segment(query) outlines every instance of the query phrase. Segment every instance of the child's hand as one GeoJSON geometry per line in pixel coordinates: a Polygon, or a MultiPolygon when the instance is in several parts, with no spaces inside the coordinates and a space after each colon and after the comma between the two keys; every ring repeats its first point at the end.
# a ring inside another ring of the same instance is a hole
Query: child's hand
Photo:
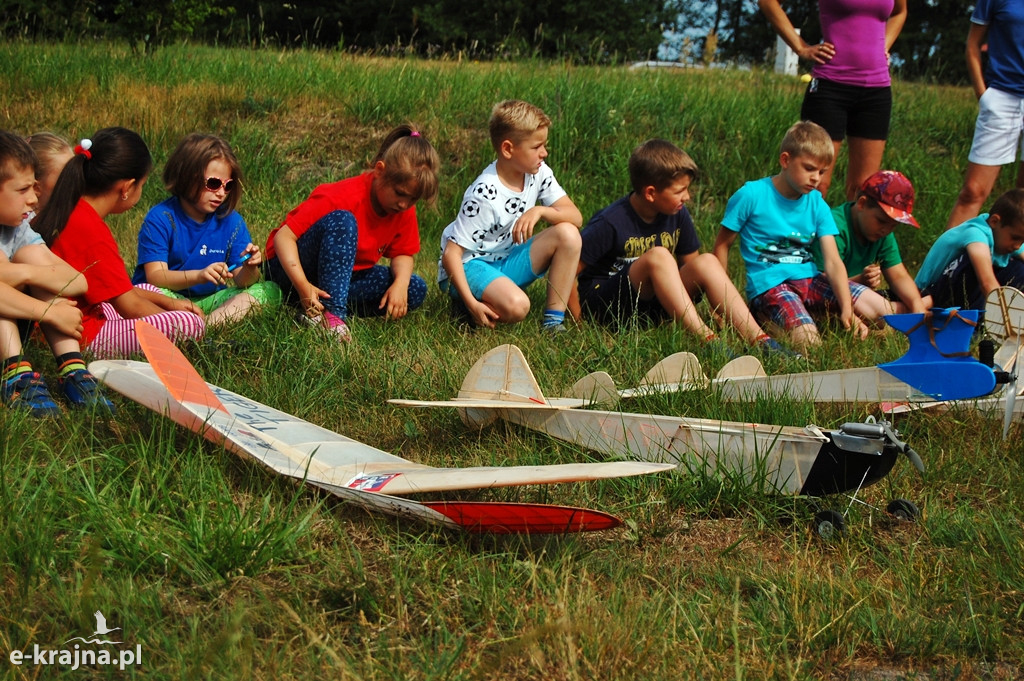
{"type": "Polygon", "coordinates": [[[247,262],[242,266],[246,267],[255,267],[262,264],[262,256],[260,248],[250,242],[241,255],[243,256],[251,253],[251,255],[247,262]]]}
{"type": "Polygon", "coordinates": [[[197,315],[202,319],[205,319],[205,315],[201,308],[192,301],[187,299],[175,299],[168,297],[171,302],[167,309],[190,312],[197,315]]]}
{"type": "Polygon", "coordinates": [[[322,314],[325,308],[320,301],[321,298],[330,298],[331,296],[326,292],[311,284],[308,284],[304,291],[300,292],[300,303],[304,312],[308,317],[313,318],[322,314]]]}
{"type": "Polygon", "coordinates": [[[861,283],[866,286],[874,290],[877,290],[881,283],[882,277],[880,266],[876,262],[865,267],[861,275],[861,283]]]}
{"type": "Polygon", "coordinates": [[[399,319],[405,316],[408,311],[408,287],[391,285],[387,290],[381,300],[378,309],[386,309],[386,317],[392,319],[399,319]]]}
{"type": "Polygon", "coordinates": [[[850,312],[848,318],[845,314],[840,318],[845,328],[850,330],[859,340],[865,340],[869,334],[869,329],[860,318],[854,313],[850,312]]]}
{"type": "Polygon", "coordinates": [[[75,301],[61,298],[55,298],[40,320],[43,325],[48,325],[59,332],[77,340],[81,339],[84,328],[82,322],[82,312],[78,309],[75,301]]]}
{"type": "Polygon", "coordinates": [[[500,314],[485,303],[474,299],[473,303],[466,305],[475,323],[479,326],[494,329],[500,314]]]}
{"type": "Polygon", "coordinates": [[[233,278],[234,274],[230,272],[228,266],[225,262],[216,262],[209,265],[200,272],[202,279],[210,283],[220,286],[226,284],[227,280],[233,278]]]}
{"type": "Polygon", "coordinates": [[[532,237],[535,226],[540,220],[545,206],[534,206],[528,210],[517,220],[513,226],[512,231],[513,242],[516,244],[521,244],[526,242],[532,237]]]}

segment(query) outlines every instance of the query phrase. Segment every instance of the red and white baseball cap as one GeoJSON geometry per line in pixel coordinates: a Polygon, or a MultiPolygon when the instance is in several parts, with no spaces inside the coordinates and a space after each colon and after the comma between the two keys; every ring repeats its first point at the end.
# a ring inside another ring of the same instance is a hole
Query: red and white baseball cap
{"type": "Polygon", "coordinates": [[[915,193],[911,182],[902,174],[896,171],[882,170],[873,174],[861,185],[860,192],[876,201],[885,213],[898,222],[919,228],[919,224],[911,214],[913,207],[915,193]]]}

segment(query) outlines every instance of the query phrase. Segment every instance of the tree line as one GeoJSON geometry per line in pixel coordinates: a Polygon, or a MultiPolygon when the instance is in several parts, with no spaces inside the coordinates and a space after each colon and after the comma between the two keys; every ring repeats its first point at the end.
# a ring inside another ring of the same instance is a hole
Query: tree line
{"type": "MultiPolygon", "coordinates": [[[[416,0],[343,0],[334,3],[228,0],[5,0],[0,15],[0,30],[7,39],[56,40],[107,38],[126,40],[142,51],[185,40],[234,46],[269,47],[312,47],[431,57],[447,55],[490,60],[539,58],[601,64],[657,59],[735,64],[760,64],[770,59],[775,40],[770,27],[758,11],[756,0],[443,0],[427,3],[416,0]]],[[[908,22],[893,49],[893,66],[902,78],[952,82],[966,81],[963,52],[973,2],[969,0],[909,0],[908,22]]],[[[816,0],[792,0],[783,6],[809,43],[820,39],[816,0]]]]}

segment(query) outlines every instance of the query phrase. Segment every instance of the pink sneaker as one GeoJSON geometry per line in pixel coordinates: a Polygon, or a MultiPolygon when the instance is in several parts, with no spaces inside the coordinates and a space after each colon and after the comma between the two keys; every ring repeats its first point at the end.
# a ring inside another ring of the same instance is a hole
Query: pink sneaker
{"type": "Polygon", "coordinates": [[[330,312],[331,311],[324,310],[321,323],[331,332],[335,334],[340,342],[344,343],[348,343],[352,342],[351,332],[345,320],[330,312]]]}

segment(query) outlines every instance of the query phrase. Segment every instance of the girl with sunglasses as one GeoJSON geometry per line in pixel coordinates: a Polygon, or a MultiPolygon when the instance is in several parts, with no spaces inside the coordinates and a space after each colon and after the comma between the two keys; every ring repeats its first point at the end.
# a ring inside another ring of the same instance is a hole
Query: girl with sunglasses
{"type": "Polygon", "coordinates": [[[152,159],[147,146],[137,133],[120,126],[99,130],[91,139],[83,139],[74,149],[74,155],[61,171],[50,198],[33,223],[33,227],[44,239],[52,251],[85,277],[88,291],[74,298],[83,314],[82,344],[95,356],[105,358],[125,356],[141,352],[134,333],[135,319],[144,319],[174,340],[203,337],[205,326],[201,311],[190,301],[166,297],[150,285],[133,286],[113,235],[105,221],[108,216],[125,212],[137,204],[152,167],[152,159]]]}
{"type": "Polygon", "coordinates": [[[240,200],[242,175],[240,165],[229,144],[217,136],[194,133],[184,138],[170,156],[163,172],[164,187],[173,195],[148,211],[138,236],[137,265],[131,281],[137,284],[150,283],[171,297],[189,299],[205,313],[207,324],[214,325],[239,319],[257,306],[280,304],[281,292],[275,283],[260,281],[261,250],[253,244],[245,221],[236,209],[240,200]]]}
{"type": "Polygon", "coordinates": [[[423,303],[428,289],[425,281],[413,273],[413,258],[420,246],[415,204],[421,197],[432,202],[438,190],[439,157],[429,142],[415,128],[404,124],[393,129],[385,137],[367,172],[352,178],[318,186],[306,200],[288,214],[281,226],[270,233],[266,249],[265,275],[280,285],[291,302],[300,305],[306,321],[324,327],[343,343],[351,341],[347,320],[350,309],[360,314],[400,318],[423,303]],[[391,259],[388,267],[376,264],[382,257],[391,259]]]}

